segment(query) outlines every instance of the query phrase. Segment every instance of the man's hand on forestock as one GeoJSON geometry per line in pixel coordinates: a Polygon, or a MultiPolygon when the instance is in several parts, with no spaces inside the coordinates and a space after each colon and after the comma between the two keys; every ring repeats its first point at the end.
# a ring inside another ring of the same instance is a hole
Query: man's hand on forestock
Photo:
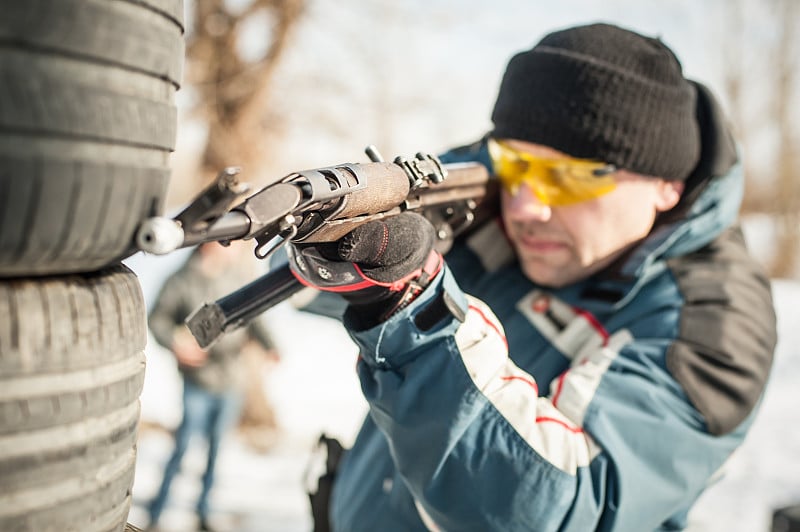
{"type": "Polygon", "coordinates": [[[339,293],[349,302],[351,315],[357,320],[356,326],[362,330],[379,324],[410,303],[430,282],[441,269],[443,262],[442,256],[433,249],[435,238],[434,228],[427,219],[416,213],[407,212],[390,218],[369,222],[358,227],[336,242],[289,246],[290,268],[301,283],[324,291],[339,293]]]}

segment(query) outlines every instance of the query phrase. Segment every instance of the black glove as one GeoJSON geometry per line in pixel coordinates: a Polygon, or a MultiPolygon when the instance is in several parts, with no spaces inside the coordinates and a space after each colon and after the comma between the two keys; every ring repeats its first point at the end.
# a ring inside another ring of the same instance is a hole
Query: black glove
{"type": "Polygon", "coordinates": [[[336,242],[306,245],[298,244],[289,247],[290,268],[297,279],[306,286],[340,294],[349,302],[351,316],[355,318],[360,329],[366,329],[384,321],[411,302],[426,287],[444,264],[441,255],[433,249],[435,240],[434,228],[424,217],[415,213],[407,212],[400,215],[367,223],[358,227],[336,242]]]}

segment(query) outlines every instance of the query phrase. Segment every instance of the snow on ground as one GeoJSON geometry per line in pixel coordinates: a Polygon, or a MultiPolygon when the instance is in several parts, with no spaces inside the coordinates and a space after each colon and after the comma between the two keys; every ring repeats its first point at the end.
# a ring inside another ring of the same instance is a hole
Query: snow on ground
{"type": "MultiPolygon", "coordinates": [[[[351,442],[366,410],[355,373],[356,350],[340,326],[332,320],[300,313],[281,305],[265,315],[283,357],[280,363],[265,379],[265,389],[275,405],[283,432],[280,440],[269,454],[256,454],[234,437],[229,438],[221,450],[216,486],[211,500],[219,530],[234,532],[306,532],[311,530],[310,512],[302,481],[308,456],[319,433],[324,431],[340,438],[345,443],[351,442]]],[[[692,513],[690,532],[768,532],[773,509],[800,501],[800,461],[795,458],[800,445],[800,412],[795,382],[800,382],[800,312],[795,305],[800,301],[800,282],[776,281],[774,287],[779,323],[779,341],[773,374],[761,411],[744,446],[731,458],[726,476],[704,494],[692,513]]],[[[151,340],[148,345],[148,366],[142,398],[142,420],[174,427],[180,416],[180,382],[170,355],[151,340]]],[[[156,492],[161,470],[171,450],[171,437],[163,431],[143,430],[140,437],[133,506],[129,520],[134,525],[145,525],[147,520],[142,505],[156,492]]],[[[170,503],[162,518],[162,529],[176,532],[194,529],[193,511],[204,463],[204,448],[196,441],[185,457],[183,471],[174,482],[170,503]]],[[[163,279],[186,257],[178,253],[165,257],[134,256],[126,262],[140,277],[147,302],[152,302],[163,279]]]]}

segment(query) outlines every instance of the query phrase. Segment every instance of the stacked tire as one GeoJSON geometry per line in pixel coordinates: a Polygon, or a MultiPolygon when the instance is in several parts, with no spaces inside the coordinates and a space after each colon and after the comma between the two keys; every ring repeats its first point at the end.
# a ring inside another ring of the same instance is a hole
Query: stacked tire
{"type": "Polygon", "coordinates": [[[123,531],[129,513],[135,465],[139,401],[145,370],[146,315],[138,277],[119,262],[135,251],[135,231],[144,218],[160,215],[169,177],[169,154],[174,148],[177,122],[174,98],[180,82],[184,56],[182,0],[29,0],[3,3],[0,19],[0,531],[123,531]]]}

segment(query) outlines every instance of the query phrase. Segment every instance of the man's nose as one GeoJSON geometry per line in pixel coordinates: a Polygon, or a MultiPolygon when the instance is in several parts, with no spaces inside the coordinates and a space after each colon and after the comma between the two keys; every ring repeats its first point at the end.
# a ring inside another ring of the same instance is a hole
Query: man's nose
{"type": "Polygon", "coordinates": [[[523,222],[528,221],[533,221],[546,222],[551,218],[552,212],[551,207],[543,203],[534,193],[530,188],[528,184],[522,183],[514,196],[508,192],[505,204],[506,214],[511,220],[523,222]]]}

